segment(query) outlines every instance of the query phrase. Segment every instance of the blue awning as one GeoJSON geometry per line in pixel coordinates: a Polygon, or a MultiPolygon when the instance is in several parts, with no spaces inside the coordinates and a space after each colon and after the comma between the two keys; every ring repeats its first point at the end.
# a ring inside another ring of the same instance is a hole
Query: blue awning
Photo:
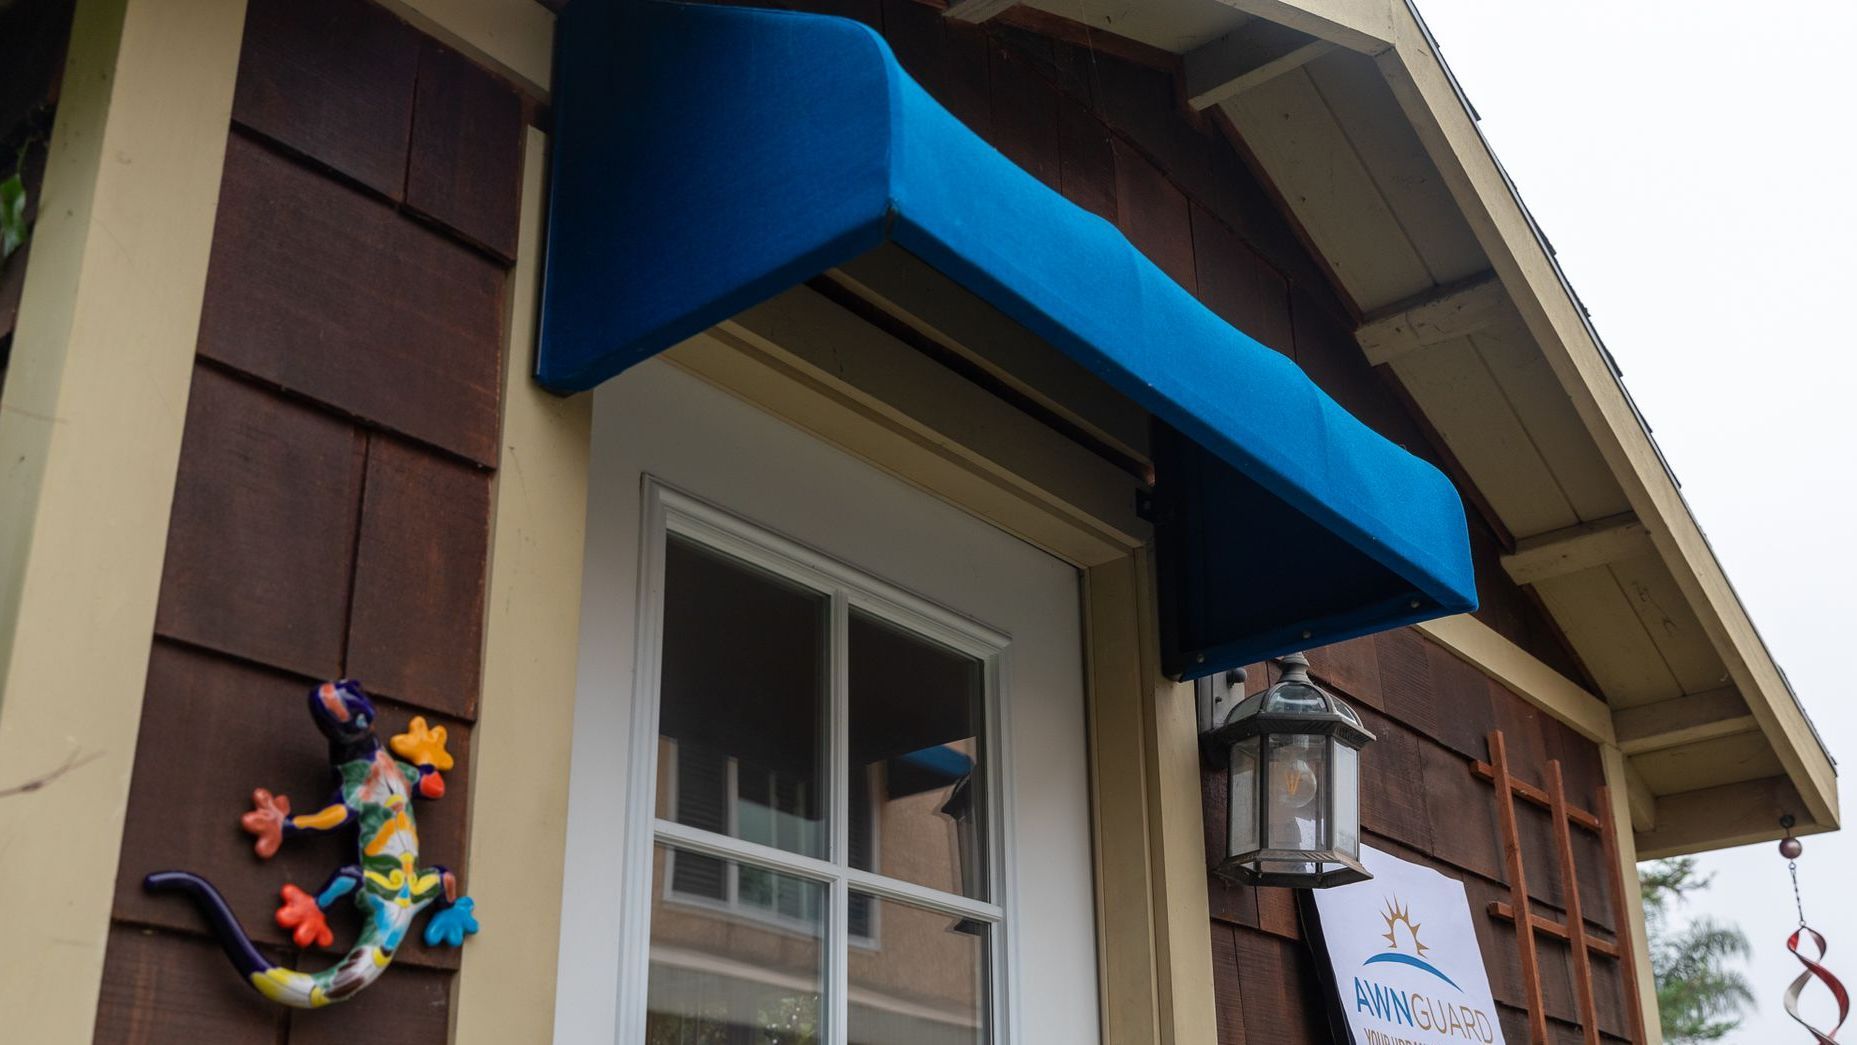
{"type": "Polygon", "coordinates": [[[1110,224],[1082,210],[1006,159],[942,108],[902,71],[881,36],[853,20],[786,12],[641,0],[575,0],[559,18],[552,182],[538,380],[559,392],[581,391],[757,303],[888,242],[906,249],[1083,365],[1165,423],[1156,440],[1156,518],[1166,669],[1187,678],[1281,653],[1475,607],[1475,592],[1462,503],[1444,475],[1368,429],[1318,389],[1294,363],[1224,322],[1147,260],[1110,224]]]}

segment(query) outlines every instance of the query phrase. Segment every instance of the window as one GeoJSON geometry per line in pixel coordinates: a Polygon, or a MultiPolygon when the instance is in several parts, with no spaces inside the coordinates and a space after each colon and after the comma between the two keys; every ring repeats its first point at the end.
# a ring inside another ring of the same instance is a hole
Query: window
{"type": "Polygon", "coordinates": [[[976,1045],[995,1041],[1002,991],[998,805],[993,784],[1000,636],[838,564],[667,492],[655,615],[658,651],[650,950],[646,989],[646,1041],[653,1045],[976,1045]]]}

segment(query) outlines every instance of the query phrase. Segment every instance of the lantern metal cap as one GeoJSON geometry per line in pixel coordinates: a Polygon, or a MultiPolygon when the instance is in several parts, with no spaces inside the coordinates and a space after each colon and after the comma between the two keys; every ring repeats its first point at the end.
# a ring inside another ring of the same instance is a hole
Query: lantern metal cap
{"type": "Polygon", "coordinates": [[[1205,736],[1206,741],[1222,748],[1247,737],[1264,733],[1295,733],[1307,735],[1332,735],[1357,748],[1376,739],[1347,703],[1316,684],[1309,678],[1307,658],[1299,652],[1278,659],[1284,670],[1281,680],[1263,692],[1252,695],[1233,708],[1223,723],[1217,724],[1205,736]]]}

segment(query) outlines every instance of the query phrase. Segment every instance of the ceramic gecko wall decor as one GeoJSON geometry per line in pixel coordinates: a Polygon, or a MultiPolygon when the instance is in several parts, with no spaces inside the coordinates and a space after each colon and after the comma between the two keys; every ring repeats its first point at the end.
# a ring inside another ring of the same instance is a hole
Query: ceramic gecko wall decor
{"type": "Polygon", "coordinates": [[[354,946],[334,966],[312,974],[276,966],[259,952],[218,891],[202,877],[182,870],[148,874],[144,889],[186,893],[201,908],[235,968],[264,996],[291,1007],[314,1008],[347,999],[375,981],[388,966],[419,912],[437,904],[423,931],[427,946],[458,946],[478,929],[471,898],[457,895],[455,876],[443,866],[420,866],[412,798],[438,799],[444,795],[442,772],[452,767],[444,726],[429,727],[424,717],[413,717],[406,732],[390,738],[391,755],[375,737],[376,710],[358,682],[342,680],[322,684],[309,693],[310,716],[327,739],[338,788],[328,804],[312,813],[291,815],[289,799],[260,788],[253,792],[253,809],[241,818],[242,829],[255,836],[254,851],[262,860],[272,857],[285,839],[305,833],[355,830],[358,862],[337,869],[314,896],[286,883],[275,918],[299,947],[328,946],[334,941],[324,913],[350,893],[363,914],[364,925],[354,946]]]}

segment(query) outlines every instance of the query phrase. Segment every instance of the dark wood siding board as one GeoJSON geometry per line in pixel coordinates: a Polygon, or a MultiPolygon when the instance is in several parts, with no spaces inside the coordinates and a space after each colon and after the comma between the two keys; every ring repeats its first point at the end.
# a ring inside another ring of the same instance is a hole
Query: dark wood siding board
{"type": "Polygon", "coordinates": [[[1383,685],[1380,704],[1386,715],[1427,736],[1435,738],[1444,731],[1441,719],[1446,711],[1434,696],[1428,642],[1417,632],[1407,629],[1379,633],[1374,637],[1379,670],[1383,685]]]}
{"type": "Polygon", "coordinates": [[[1214,922],[1211,927],[1211,944],[1214,987],[1217,1045],[1248,1045],[1244,1022],[1244,991],[1235,932],[1232,927],[1214,922]]]}
{"type": "MultiPolygon", "coordinates": [[[[1366,709],[1358,711],[1376,739],[1363,753],[1361,764],[1361,814],[1363,827],[1396,839],[1422,852],[1432,851],[1435,832],[1426,800],[1424,764],[1419,745],[1426,743],[1418,735],[1366,709]]],[[[1448,821],[1443,829],[1453,829],[1448,821]]]]}
{"type": "Polygon", "coordinates": [[[1433,738],[1465,758],[1480,759],[1487,755],[1486,739],[1495,722],[1491,696],[1492,682],[1482,672],[1439,644],[1425,642],[1435,698],[1442,706],[1433,738]]]}
{"type": "MultiPolygon", "coordinates": [[[[194,907],[180,896],[145,894],[140,882],[147,873],[182,869],[202,874],[218,887],[255,941],[286,948],[289,939],[271,920],[280,887],[288,881],[310,892],[320,887],[333,869],[354,861],[354,841],[351,832],[293,838],[269,861],[258,860],[238,818],[251,808],[251,791],[260,787],[290,798],[293,812],[312,812],[328,800],[333,788],[325,743],[309,719],[305,696],[316,681],[235,662],[209,652],[158,641],[153,648],[113,908],[118,921],[200,934],[207,929],[194,907]]],[[[463,862],[469,797],[470,725],[428,714],[429,721],[446,726],[457,765],[447,776],[448,796],[437,802],[421,802],[418,811],[424,852],[429,862],[458,866],[463,862]]],[[[455,949],[429,950],[416,941],[401,949],[400,962],[455,968],[455,949]]],[[[416,710],[383,699],[378,702],[382,737],[402,731],[416,710]]],[[[351,940],[357,924],[344,904],[331,920],[339,945],[351,940]]],[[[302,959],[311,969],[340,952],[316,952],[302,959]]],[[[230,976],[220,959],[214,971],[230,976]]]]}
{"type": "Polygon", "coordinates": [[[1286,888],[1261,886],[1255,889],[1258,918],[1257,930],[1288,940],[1301,940],[1303,935],[1294,891],[1286,888]]]}
{"type": "Polygon", "coordinates": [[[376,439],[370,452],[349,637],[346,671],[383,693],[411,704],[468,719],[475,717],[480,670],[485,574],[488,551],[490,474],[391,439],[376,439]]]}
{"type": "Polygon", "coordinates": [[[988,25],[993,38],[1026,60],[1061,94],[1088,110],[1094,111],[1096,94],[1094,86],[1096,68],[1101,57],[1089,48],[1070,41],[1057,39],[996,19],[988,25]]]}
{"type": "Polygon", "coordinates": [[[1097,61],[1109,60],[1123,62],[1170,74],[1178,71],[1181,64],[1180,55],[1112,33],[1102,32],[1084,24],[1025,4],[1019,4],[1003,12],[988,24],[1027,30],[1069,46],[1090,51],[1097,61]]]}
{"type": "Polygon", "coordinates": [[[1174,73],[1147,68],[1127,61],[1099,61],[1092,71],[1098,112],[1107,124],[1186,191],[1202,196],[1207,193],[1211,178],[1211,167],[1198,117],[1181,104],[1180,90],[1174,73]]]}
{"type": "Polygon", "coordinates": [[[1015,164],[1055,190],[1062,190],[1058,91],[1047,80],[1036,73],[1025,59],[1006,47],[994,41],[989,48],[989,88],[995,147],[1015,164]]]}
{"type": "MultiPolygon", "coordinates": [[[[262,1043],[282,1040],[287,1010],[262,998],[232,970],[217,943],[201,938],[118,925],[110,928],[93,1040],[111,1045],[200,1045],[204,1043],[262,1043]]],[[[279,949],[260,948],[272,961],[287,962],[290,953],[279,949]]]]}
{"type": "Polygon", "coordinates": [[[1493,680],[1488,680],[1488,687],[1495,728],[1503,732],[1508,750],[1512,777],[1542,789],[1547,783],[1545,770],[1548,754],[1545,736],[1547,722],[1554,721],[1527,701],[1493,680]]]}
{"type": "Polygon", "coordinates": [[[1381,683],[1376,642],[1371,635],[1306,651],[1312,676],[1346,698],[1378,708],[1381,683]]]}
{"type": "Polygon", "coordinates": [[[1228,323],[1264,345],[1293,358],[1294,340],[1286,280],[1243,242],[1227,224],[1200,205],[1192,205],[1190,216],[1198,295],[1204,304],[1228,323]]]}
{"type": "Polygon", "coordinates": [[[1572,839],[1578,876],[1583,914],[1588,925],[1601,927],[1607,932],[1601,936],[1612,939],[1618,933],[1620,926],[1612,895],[1611,880],[1615,872],[1607,858],[1602,841],[1592,832],[1575,828],[1572,839]]]}
{"type": "Polygon", "coordinates": [[[505,274],[500,265],[442,234],[405,219],[391,207],[236,134],[230,140],[201,325],[200,352],[209,358],[345,413],[486,465],[495,463],[505,274]]]}
{"type": "Polygon", "coordinates": [[[1152,161],[1118,137],[1114,144],[1120,228],[1130,242],[1176,282],[1191,292],[1196,286],[1190,213],[1186,198],[1152,161]]]}
{"type": "Polygon", "coordinates": [[[452,976],[442,971],[399,967],[395,967],[361,994],[337,1006],[315,1010],[289,1010],[289,1045],[354,1045],[361,1042],[375,1042],[384,1045],[441,1045],[450,1040],[452,976]]]}
{"type": "Polygon", "coordinates": [[[1630,1039],[1632,1029],[1623,988],[1623,977],[1616,960],[1595,953],[1592,957],[1593,964],[1595,997],[1599,1015],[1599,1030],[1610,1037],[1630,1039]]]}
{"type": "Polygon", "coordinates": [[[989,86],[990,53],[991,45],[984,28],[938,17],[942,27],[942,42],[946,52],[947,96],[938,98],[951,113],[985,139],[992,141],[994,134],[989,86]]]}
{"type": "Polygon", "coordinates": [[[1434,830],[1432,851],[1439,859],[1496,883],[1505,880],[1501,867],[1501,849],[1490,786],[1471,775],[1465,760],[1437,744],[1422,744],[1419,749],[1423,765],[1424,799],[1433,824],[1449,825],[1449,830],[1434,830]]]}
{"type": "Polygon", "coordinates": [[[1549,1018],[1561,1020],[1576,1027],[1582,1024],[1574,986],[1570,947],[1566,942],[1545,934],[1537,933],[1537,945],[1543,980],[1544,1000],[1549,1018]]]}
{"type": "Polygon", "coordinates": [[[1117,222],[1119,214],[1112,133],[1085,106],[1070,97],[1059,100],[1059,189],[1071,202],[1112,223],[1117,222]]]}
{"type": "Polygon", "coordinates": [[[383,8],[363,0],[326,0],[309,4],[288,0],[251,0],[233,104],[235,121],[351,178],[390,199],[403,198],[421,36],[383,8]]]}
{"type": "Polygon", "coordinates": [[[514,260],[519,216],[522,159],[523,99],[513,87],[464,56],[427,38],[420,48],[410,151],[406,174],[406,204],[509,262],[514,260]]]}
{"type": "Polygon", "coordinates": [[[1303,943],[1250,929],[1233,929],[1239,980],[1242,992],[1245,1039],[1249,1045],[1317,1045],[1331,1040],[1324,1015],[1326,998],[1316,974],[1311,953],[1303,943]]]}
{"type": "Polygon", "coordinates": [[[156,627],[157,633],[313,677],[334,677],[340,673],[362,472],[363,437],[350,424],[207,367],[195,371],[172,510],[156,627]]]}

